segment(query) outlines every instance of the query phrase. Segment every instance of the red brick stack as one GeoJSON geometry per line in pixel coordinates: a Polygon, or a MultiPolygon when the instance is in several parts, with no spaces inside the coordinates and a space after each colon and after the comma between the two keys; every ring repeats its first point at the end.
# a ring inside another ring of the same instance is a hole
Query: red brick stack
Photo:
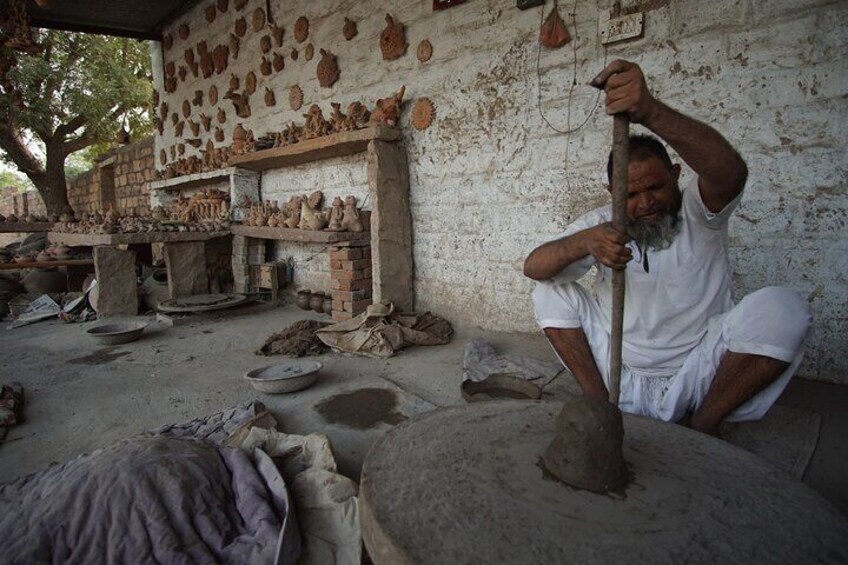
{"type": "Polygon", "coordinates": [[[331,293],[332,299],[332,318],[337,321],[348,320],[365,311],[367,306],[372,303],[372,281],[371,246],[355,247],[330,246],[330,253],[331,293]]]}

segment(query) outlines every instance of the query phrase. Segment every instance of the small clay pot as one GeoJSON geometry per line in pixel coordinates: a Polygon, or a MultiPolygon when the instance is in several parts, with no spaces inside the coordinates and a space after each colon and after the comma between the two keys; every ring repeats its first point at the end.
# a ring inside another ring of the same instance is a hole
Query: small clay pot
{"type": "Polygon", "coordinates": [[[313,293],[310,299],[309,306],[311,310],[321,313],[323,312],[324,297],[323,293],[313,293]]]}
{"type": "Polygon", "coordinates": [[[311,296],[311,292],[308,290],[301,290],[297,292],[296,301],[296,305],[301,309],[306,310],[310,309],[311,296]]]}
{"type": "Polygon", "coordinates": [[[331,315],[332,313],[332,297],[328,296],[324,298],[323,307],[323,312],[326,314],[331,315]]]}

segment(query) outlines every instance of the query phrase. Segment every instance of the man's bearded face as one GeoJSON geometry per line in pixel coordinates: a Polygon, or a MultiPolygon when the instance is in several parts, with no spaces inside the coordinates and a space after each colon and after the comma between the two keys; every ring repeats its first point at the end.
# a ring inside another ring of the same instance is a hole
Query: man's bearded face
{"type": "Polygon", "coordinates": [[[669,247],[680,229],[680,214],[682,199],[677,180],[679,168],[668,169],[660,159],[652,156],[644,159],[630,161],[628,169],[628,197],[627,201],[628,219],[628,235],[643,249],[651,248],[657,250],[669,247]]]}

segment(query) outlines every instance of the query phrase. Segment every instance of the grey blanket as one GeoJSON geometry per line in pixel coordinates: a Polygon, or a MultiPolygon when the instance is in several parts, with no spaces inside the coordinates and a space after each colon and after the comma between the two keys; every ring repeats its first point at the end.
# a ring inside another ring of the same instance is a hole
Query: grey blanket
{"type": "Polygon", "coordinates": [[[285,484],[271,459],[259,449],[250,454],[204,441],[156,436],[135,438],[4,485],[0,486],[0,540],[4,540],[0,560],[5,563],[295,563],[300,552],[300,539],[285,484]]]}

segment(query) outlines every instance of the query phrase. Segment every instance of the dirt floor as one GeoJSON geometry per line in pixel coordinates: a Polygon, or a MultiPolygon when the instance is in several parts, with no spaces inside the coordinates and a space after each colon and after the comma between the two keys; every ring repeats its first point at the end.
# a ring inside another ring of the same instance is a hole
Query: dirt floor
{"type": "MultiPolygon", "coordinates": [[[[0,484],[94,450],[140,432],[206,415],[255,399],[264,403],[277,418],[281,431],[302,434],[322,431],[331,439],[341,472],[357,480],[368,448],[375,439],[400,422],[437,407],[464,403],[459,389],[464,345],[474,335],[488,339],[500,353],[555,359],[542,335],[493,333],[467,328],[457,330],[450,345],[410,348],[387,360],[371,360],[328,353],[315,358],[324,364],[317,384],[308,389],[288,395],[270,395],[257,392],[243,378],[244,372],[285,358],[254,355],[266,337],[305,317],[328,321],[328,316],[307,314],[293,306],[277,308],[259,304],[220,313],[191,316],[171,328],[150,317],[138,317],[151,323],[139,341],[107,348],[96,343],[84,330],[98,323],[76,324],[48,321],[12,330],[0,329],[0,384],[19,380],[25,388],[25,422],[13,428],[0,447],[0,484]]],[[[848,388],[796,379],[780,400],[781,404],[817,412],[823,417],[820,439],[804,481],[848,515],[848,403],[848,388]]],[[[575,390],[567,373],[545,388],[544,399],[563,399],[575,390]]]]}

